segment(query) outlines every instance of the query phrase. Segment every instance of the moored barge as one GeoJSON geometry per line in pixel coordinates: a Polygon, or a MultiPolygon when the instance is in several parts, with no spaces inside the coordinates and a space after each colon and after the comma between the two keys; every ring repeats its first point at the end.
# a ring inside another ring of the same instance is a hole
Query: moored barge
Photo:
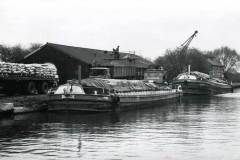
{"type": "Polygon", "coordinates": [[[110,79],[92,78],[82,80],[81,84],[72,83],[68,83],[59,87],[56,91],[49,95],[48,108],[49,111],[74,111],[97,112],[107,112],[115,110],[123,111],[128,110],[141,108],[145,107],[149,107],[153,104],[161,105],[163,102],[177,100],[181,95],[181,90],[168,88],[169,87],[161,87],[149,82],[145,82],[140,80],[124,80],[110,79]]]}
{"type": "Polygon", "coordinates": [[[174,85],[181,85],[183,93],[183,95],[214,95],[218,94],[229,93],[233,92],[233,87],[225,81],[215,78],[209,78],[211,77],[207,74],[195,71],[188,73],[183,73],[177,76],[175,80],[173,82],[174,85]]]}

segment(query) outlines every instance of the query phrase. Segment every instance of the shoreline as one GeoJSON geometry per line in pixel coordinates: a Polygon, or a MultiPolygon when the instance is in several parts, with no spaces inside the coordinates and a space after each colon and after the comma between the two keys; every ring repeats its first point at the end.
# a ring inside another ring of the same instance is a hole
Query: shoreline
{"type": "MultiPolygon", "coordinates": [[[[4,108],[4,104],[8,105],[6,104],[12,103],[13,105],[13,113],[11,114],[20,114],[27,113],[38,112],[47,110],[47,105],[46,101],[47,99],[47,95],[17,95],[15,96],[10,96],[12,97],[6,96],[0,97],[0,104],[2,104],[4,108]]],[[[3,112],[2,114],[4,114],[3,112]]]]}

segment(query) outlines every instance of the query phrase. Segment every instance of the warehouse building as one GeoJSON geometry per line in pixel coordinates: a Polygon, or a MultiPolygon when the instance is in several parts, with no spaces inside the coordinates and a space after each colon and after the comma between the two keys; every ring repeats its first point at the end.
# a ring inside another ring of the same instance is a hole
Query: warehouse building
{"type": "Polygon", "coordinates": [[[209,73],[210,77],[213,78],[223,79],[224,77],[224,67],[220,62],[216,61],[213,57],[209,57],[207,60],[209,64],[209,70],[210,68],[209,73]]]}
{"type": "Polygon", "coordinates": [[[144,76],[144,71],[153,63],[145,59],[140,56],[134,54],[126,53],[119,52],[119,46],[117,49],[113,49],[113,51],[108,51],[93,49],[63,45],[51,43],[47,43],[38,49],[29,54],[24,57],[23,63],[53,63],[57,67],[60,83],[64,83],[70,79],[78,79],[87,78],[89,75],[89,68],[96,66],[107,67],[111,68],[114,78],[135,79],[142,79],[144,76]]]}

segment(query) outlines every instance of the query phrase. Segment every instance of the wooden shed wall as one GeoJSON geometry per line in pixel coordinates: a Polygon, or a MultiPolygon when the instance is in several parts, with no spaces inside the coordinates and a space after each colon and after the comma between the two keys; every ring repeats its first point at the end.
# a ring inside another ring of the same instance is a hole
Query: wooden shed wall
{"type": "Polygon", "coordinates": [[[73,79],[78,79],[78,66],[81,65],[81,77],[83,78],[87,78],[89,75],[89,69],[90,65],[86,63],[71,57],[51,47],[45,46],[38,51],[23,60],[24,63],[52,63],[57,67],[60,83],[60,84],[64,83],[68,80],[73,79]]]}

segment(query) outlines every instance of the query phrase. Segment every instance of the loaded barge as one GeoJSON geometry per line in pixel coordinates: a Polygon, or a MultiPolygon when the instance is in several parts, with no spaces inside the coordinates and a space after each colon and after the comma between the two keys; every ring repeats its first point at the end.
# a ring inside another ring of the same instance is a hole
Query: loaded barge
{"type": "Polygon", "coordinates": [[[209,78],[211,77],[207,74],[195,71],[191,72],[183,73],[179,75],[178,75],[174,81],[173,82],[174,85],[181,85],[182,89],[184,95],[213,95],[218,94],[229,93],[233,92],[233,87],[225,81],[215,78],[209,78]]]}
{"type": "Polygon", "coordinates": [[[161,105],[163,102],[177,100],[181,95],[181,90],[177,89],[172,89],[168,87],[161,87],[150,82],[146,82],[141,80],[127,80],[111,79],[93,78],[89,78],[81,81],[81,85],[77,83],[70,82],[66,84],[59,86],[57,90],[49,94],[48,109],[50,111],[73,111],[96,112],[107,112],[116,110],[118,111],[122,111],[141,108],[145,107],[149,107],[153,104],[157,104],[161,105]]]}

